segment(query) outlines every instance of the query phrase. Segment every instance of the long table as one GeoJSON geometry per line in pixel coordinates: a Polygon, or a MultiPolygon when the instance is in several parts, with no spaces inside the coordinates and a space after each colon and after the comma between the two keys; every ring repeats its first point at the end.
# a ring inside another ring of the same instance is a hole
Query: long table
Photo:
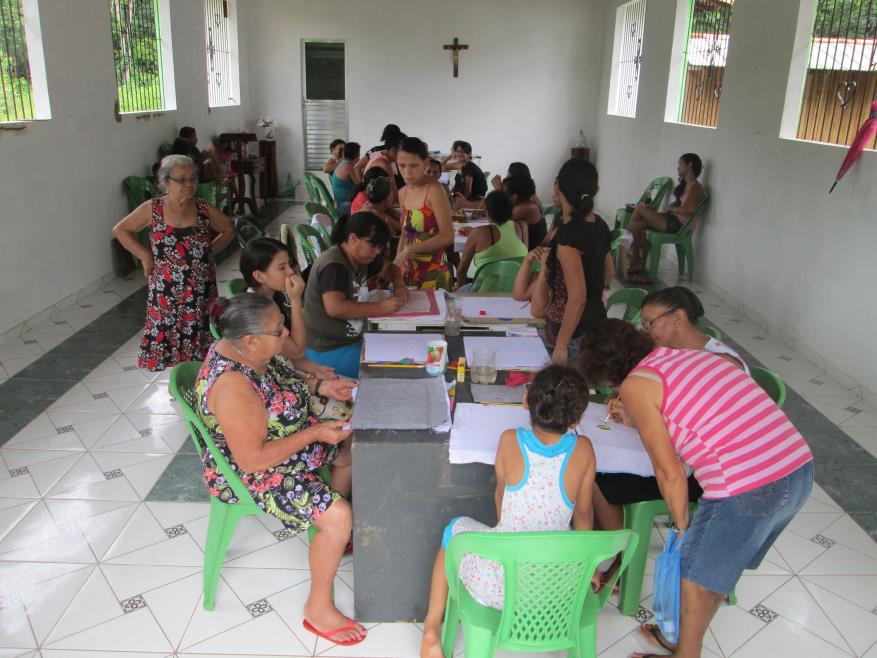
{"type": "MultiPolygon", "coordinates": [[[[359,430],[353,436],[353,485],[354,541],[355,613],[357,620],[370,623],[423,620],[426,612],[432,566],[444,527],[454,516],[470,516],[490,525],[496,524],[494,500],[495,478],[493,467],[482,464],[450,464],[448,459],[449,433],[438,433],[427,430],[359,430]]],[[[362,364],[360,379],[378,377],[409,378],[429,377],[422,368],[377,368],[362,364]]],[[[450,360],[463,355],[463,341],[460,337],[448,337],[450,360]]],[[[469,383],[457,384],[456,401],[472,402],[469,383]]],[[[455,374],[448,368],[447,381],[455,374]]]]}

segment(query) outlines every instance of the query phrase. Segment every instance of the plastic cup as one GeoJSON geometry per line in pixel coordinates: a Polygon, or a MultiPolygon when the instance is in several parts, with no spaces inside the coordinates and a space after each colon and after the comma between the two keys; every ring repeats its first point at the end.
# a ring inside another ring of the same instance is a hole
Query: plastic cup
{"type": "Polygon", "coordinates": [[[448,361],[447,350],[447,341],[430,341],[427,345],[426,373],[432,376],[438,376],[444,373],[448,361]]]}
{"type": "Polygon", "coordinates": [[[479,384],[491,384],[495,383],[497,374],[496,363],[496,353],[494,349],[486,348],[481,349],[476,349],[473,354],[473,362],[471,365],[471,378],[474,383],[479,384]]]}

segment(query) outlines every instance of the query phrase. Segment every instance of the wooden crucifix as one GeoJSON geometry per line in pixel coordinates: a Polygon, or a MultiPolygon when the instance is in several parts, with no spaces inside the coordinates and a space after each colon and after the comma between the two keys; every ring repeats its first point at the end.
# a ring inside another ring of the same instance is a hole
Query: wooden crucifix
{"type": "Polygon", "coordinates": [[[469,48],[468,44],[460,44],[458,38],[455,37],[452,44],[443,45],[443,49],[453,51],[453,77],[458,78],[459,54],[459,50],[465,50],[469,48]]]}

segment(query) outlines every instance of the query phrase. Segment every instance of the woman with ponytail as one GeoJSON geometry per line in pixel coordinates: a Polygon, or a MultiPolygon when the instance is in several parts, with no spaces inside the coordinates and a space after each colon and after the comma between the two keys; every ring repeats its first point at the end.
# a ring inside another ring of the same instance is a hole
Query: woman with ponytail
{"type": "MultiPolygon", "coordinates": [[[[610,231],[604,220],[593,212],[595,196],[599,188],[597,171],[593,164],[584,160],[570,159],[562,167],[555,182],[555,200],[562,210],[562,221],[550,243],[546,266],[542,268],[530,294],[532,315],[546,318],[545,332],[549,344],[553,346],[552,360],[555,364],[579,366],[577,354],[580,339],[588,327],[607,317],[602,298],[603,290],[614,275],[614,267],[610,252],[610,231]]],[[[527,268],[531,264],[525,259],[527,268]]]]}

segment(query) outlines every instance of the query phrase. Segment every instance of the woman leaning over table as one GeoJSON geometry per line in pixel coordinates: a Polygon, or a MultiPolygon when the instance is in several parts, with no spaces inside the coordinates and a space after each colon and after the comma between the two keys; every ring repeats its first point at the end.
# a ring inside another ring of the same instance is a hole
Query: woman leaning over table
{"type": "Polygon", "coordinates": [[[449,201],[441,185],[426,176],[425,169],[429,156],[426,145],[419,138],[407,137],[401,141],[397,158],[397,164],[406,183],[399,196],[402,221],[402,233],[394,263],[402,269],[405,284],[424,289],[439,289],[450,290],[452,284],[450,268],[446,257],[445,248],[453,243],[454,235],[449,201]]]}
{"type": "Polygon", "coordinates": [[[656,626],[643,626],[642,631],[647,640],[684,658],[700,657],[703,637],[722,600],[732,592],[744,569],[756,569],[775,540],[805,503],[813,484],[812,454],[805,441],[787,417],[733,357],[700,350],[653,347],[652,341],[623,320],[605,320],[598,349],[583,352],[582,364],[588,381],[604,381],[620,388],[620,400],[612,407],[614,418],[636,428],[651,459],[662,496],[671,511],[674,532],[681,534],[681,614],[678,646],[668,643],[656,626]],[[689,492],[685,466],[691,467],[704,492],[694,517],[689,520],[689,492]]]}
{"type": "Polygon", "coordinates": [[[152,371],[161,371],[183,361],[203,359],[211,342],[208,308],[216,297],[216,286],[213,253],[222,250],[235,237],[231,219],[201,198],[195,197],[198,180],[197,168],[189,157],[171,154],[162,160],[157,176],[159,185],[166,195],[145,202],[113,227],[113,234],[125,248],[141,261],[148,283],[148,293],[145,326],[137,366],[152,371]],[[150,248],[143,245],[137,240],[137,232],[149,227],[150,248]],[[211,230],[219,234],[213,238],[211,230]]]}
{"type": "MultiPolygon", "coordinates": [[[[585,330],[606,317],[606,310],[602,300],[603,290],[615,273],[610,251],[610,232],[604,220],[593,212],[595,196],[599,188],[597,171],[593,164],[584,160],[570,159],[562,167],[555,182],[555,196],[562,210],[562,221],[549,246],[546,263],[524,296],[516,280],[515,297],[530,298],[532,315],[546,318],[545,333],[548,343],[553,347],[552,362],[579,368],[578,345],[585,330]]],[[[532,258],[525,258],[517,279],[529,277],[532,258]]]]}
{"type": "MultiPolygon", "coordinates": [[[[342,443],[352,432],[343,428],[346,421],[320,423],[309,407],[311,395],[324,395],[349,401],[354,383],[340,380],[314,380],[311,384],[278,357],[287,331],[281,312],[272,299],[256,293],[243,293],[230,300],[219,299],[213,309],[223,338],[211,347],[195,383],[196,407],[213,441],[250,492],[256,504],[295,534],[315,525],[318,530],[309,546],[311,587],[304,609],[304,628],[337,643],[355,643],[365,638],[366,630],[338,611],[333,602],[333,583],[340,560],[351,535],[352,511],[346,499],[351,489],[351,459],[349,442],[342,443]],[[317,470],[331,464],[331,486],[322,480],[317,470]]],[[[202,455],[205,482],[210,494],[231,505],[237,502],[233,490],[219,473],[209,451],[202,455]]]]}

